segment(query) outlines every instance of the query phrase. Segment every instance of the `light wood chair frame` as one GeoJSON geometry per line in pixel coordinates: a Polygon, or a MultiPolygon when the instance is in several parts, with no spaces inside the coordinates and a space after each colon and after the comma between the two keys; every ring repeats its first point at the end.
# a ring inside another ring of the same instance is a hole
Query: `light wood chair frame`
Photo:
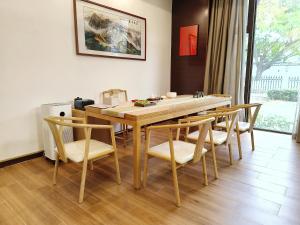
{"type": "MultiPolygon", "coordinates": [[[[108,89],[110,90],[103,91],[102,94],[102,101],[106,95],[112,96],[115,95],[119,95],[120,93],[124,93],[125,99],[127,102],[128,100],[127,90],[121,89],[108,89]]],[[[116,139],[119,139],[123,141],[123,146],[126,147],[127,145],[127,140],[129,129],[127,124],[121,124],[121,131],[122,137],[116,136],[116,139]]]]}
{"type": "Polygon", "coordinates": [[[83,203],[85,184],[87,169],[88,162],[92,163],[91,164],[91,169],[93,169],[93,161],[98,159],[103,158],[111,154],[114,156],[114,160],[116,173],[116,180],[119,185],[121,182],[120,171],[119,167],[118,156],[115,138],[114,129],[112,125],[103,125],[87,124],[85,118],[71,117],[48,117],[44,119],[47,122],[52,133],[57,147],[57,156],[55,161],[55,165],[53,177],[53,185],[57,184],[56,183],[59,163],[60,160],[66,163],[68,162],[62,137],[63,128],[68,127],[84,129],[85,137],[84,159],[83,160],[81,180],[79,198],[79,203],[83,203]],[[106,129],[110,130],[111,138],[112,142],[112,146],[114,150],[112,153],[102,155],[96,158],[89,159],[88,157],[89,153],[89,149],[92,129],[106,129]],[[72,122],[65,122],[70,121],[72,122]]]}
{"type": "Polygon", "coordinates": [[[205,138],[208,132],[211,122],[215,119],[211,118],[207,118],[203,120],[190,123],[183,124],[161,125],[154,126],[150,126],[146,128],[146,137],[144,157],[144,169],[143,182],[143,186],[146,187],[148,170],[148,162],[149,158],[154,157],[148,154],[150,148],[150,144],[151,132],[154,130],[159,130],[163,129],[168,130],[168,138],[171,160],[162,158],[159,159],[167,160],[171,162],[171,166],[173,178],[173,184],[175,192],[176,206],[180,207],[181,203],[178,182],[177,173],[177,169],[186,165],[191,162],[196,163],[202,160],[202,165],[204,181],[204,185],[208,185],[205,154],[202,154],[202,150],[204,146],[205,138]],[[198,140],[196,144],[194,153],[193,160],[188,162],[184,164],[180,164],[175,161],[175,156],[173,140],[173,131],[183,128],[187,128],[190,127],[198,127],[199,133],[200,134],[198,140]]]}
{"type": "MultiPolygon", "coordinates": [[[[232,102],[232,96],[228,94],[212,94],[212,96],[217,97],[231,98],[230,99],[232,102]]],[[[231,107],[231,104],[227,106],[227,107],[231,107]]]]}
{"type": "Polygon", "coordinates": [[[125,99],[127,102],[128,100],[127,90],[121,89],[108,89],[110,90],[103,91],[102,93],[102,97],[104,100],[105,95],[111,95],[109,96],[116,95],[117,95],[121,93],[124,93],[125,99]]]}
{"type": "Polygon", "coordinates": [[[260,103],[253,103],[249,104],[243,104],[235,105],[229,108],[221,108],[217,110],[222,111],[228,111],[238,109],[244,110],[246,114],[247,111],[248,117],[248,122],[250,125],[248,129],[244,131],[240,131],[238,132],[243,133],[247,132],[251,134],[251,143],[252,151],[256,150],[255,149],[254,132],[253,133],[255,123],[259,112],[261,108],[262,104],[260,103]],[[254,111],[251,110],[254,108],[254,111]]]}
{"type": "Polygon", "coordinates": [[[232,98],[232,96],[227,94],[211,94],[212,96],[219,97],[223,97],[232,98]]]}
{"type": "MultiPolygon", "coordinates": [[[[232,142],[232,138],[234,131],[235,128],[237,130],[236,135],[238,147],[239,155],[239,159],[242,159],[242,151],[240,137],[238,119],[238,113],[242,110],[238,109],[230,109],[232,110],[222,111],[214,111],[210,112],[209,111],[207,115],[198,116],[194,116],[179,120],[179,123],[190,123],[195,121],[213,117],[215,119],[214,122],[215,124],[220,118],[225,119],[226,123],[226,127],[227,137],[225,142],[224,145],[228,147],[230,165],[234,164],[233,163],[232,142]]],[[[217,164],[215,150],[215,145],[213,139],[213,129],[212,124],[209,128],[209,132],[210,142],[213,160],[214,164],[215,174],[216,178],[218,178],[217,164]]],[[[189,129],[186,129],[185,137],[184,135],[185,140],[189,140],[188,139],[189,129]]],[[[180,132],[179,130],[177,133],[177,138],[179,138],[180,132]]],[[[189,139],[190,141],[194,141],[190,139],[189,139]]]]}
{"type": "MultiPolygon", "coordinates": [[[[230,101],[230,104],[226,106],[224,106],[218,107],[213,110],[204,111],[198,112],[199,117],[200,116],[205,115],[212,112],[216,112],[219,111],[219,108],[221,113],[222,111],[222,109],[226,108],[230,108],[232,104],[231,103],[230,101]]],[[[212,94],[208,96],[220,97],[229,98],[230,98],[230,99],[232,102],[232,96],[227,94],[212,94]]],[[[184,117],[186,118],[189,116],[184,117]]]]}

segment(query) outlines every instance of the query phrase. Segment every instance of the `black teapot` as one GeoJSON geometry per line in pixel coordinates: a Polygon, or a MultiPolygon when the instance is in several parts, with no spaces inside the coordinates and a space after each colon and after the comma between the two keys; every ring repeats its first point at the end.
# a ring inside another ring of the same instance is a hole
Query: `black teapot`
{"type": "Polygon", "coordinates": [[[202,91],[196,91],[193,96],[193,98],[199,98],[204,97],[204,92],[202,91]]]}

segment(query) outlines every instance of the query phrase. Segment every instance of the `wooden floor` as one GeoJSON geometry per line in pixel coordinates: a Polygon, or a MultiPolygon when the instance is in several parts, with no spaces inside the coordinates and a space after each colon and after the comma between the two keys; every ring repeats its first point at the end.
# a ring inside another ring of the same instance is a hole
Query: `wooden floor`
{"type": "MultiPolygon", "coordinates": [[[[185,167],[178,171],[182,205],[181,209],[175,206],[174,201],[172,178],[169,163],[155,159],[150,160],[150,170],[147,189],[134,190],[132,186],[131,150],[119,147],[122,182],[120,186],[116,184],[112,158],[108,158],[95,162],[95,171],[88,171],[85,199],[81,205],[77,203],[79,191],[80,176],[81,166],[72,163],[60,166],[57,186],[53,187],[51,183],[53,164],[43,158],[39,158],[8,167],[0,169],[0,224],[10,225],[28,224],[37,225],[50,224],[48,225],[103,224],[123,225],[130,224],[155,224],[188,225],[192,224],[215,225],[241,225],[258,224],[287,225],[300,224],[300,146],[291,141],[291,136],[255,131],[257,148],[255,152],[250,151],[250,135],[246,133],[242,137],[244,158],[239,162],[236,145],[234,151],[236,160],[233,166],[228,165],[228,153],[222,148],[217,149],[218,164],[220,176],[219,180],[214,180],[211,157],[207,159],[209,178],[209,186],[203,187],[201,164],[185,167]]],[[[167,140],[166,136],[160,133],[154,133],[152,145],[167,140]]]]}

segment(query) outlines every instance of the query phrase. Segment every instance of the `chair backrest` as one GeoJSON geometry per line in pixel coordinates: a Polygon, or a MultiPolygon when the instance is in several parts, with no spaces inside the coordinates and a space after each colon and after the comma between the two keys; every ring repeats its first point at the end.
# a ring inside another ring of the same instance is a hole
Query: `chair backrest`
{"type": "MultiPolygon", "coordinates": [[[[60,117],[50,116],[43,119],[47,122],[52,133],[56,144],[57,149],[57,153],[59,157],[63,162],[67,162],[68,161],[66,156],[64,144],[62,136],[64,126],[65,127],[74,127],[85,128],[86,123],[86,119],[85,118],[71,117],[60,117]],[[70,121],[71,122],[66,122],[66,121],[70,121]],[[77,123],[73,123],[76,122],[78,122],[77,123]],[[78,124],[79,121],[80,124],[78,124]]],[[[85,136],[86,140],[89,140],[90,138],[89,130],[88,129],[84,129],[85,136]]]]}
{"type": "MultiPolygon", "coordinates": [[[[150,146],[150,134],[152,130],[163,129],[167,129],[169,130],[168,134],[169,138],[169,145],[171,160],[173,162],[175,162],[174,148],[173,141],[173,130],[176,130],[185,129],[192,127],[197,127],[199,131],[199,135],[195,147],[193,158],[193,163],[197,162],[201,159],[202,155],[202,150],[204,146],[206,135],[207,137],[208,130],[211,126],[211,122],[215,120],[214,119],[213,116],[209,118],[204,118],[204,119],[189,123],[180,123],[176,124],[162,125],[150,126],[146,128],[146,138],[145,149],[146,153],[149,150],[150,146]]],[[[175,139],[178,140],[178,138],[175,139]]]]}
{"type": "Polygon", "coordinates": [[[227,94],[211,94],[212,96],[219,97],[223,97],[232,98],[232,96],[227,94]]]}
{"type": "Polygon", "coordinates": [[[231,102],[229,106],[230,107],[232,103],[232,96],[228,94],[211,94],[211,96],[218,97],[230,98],[231,102]]]}
{"type": "Polygon", "coordinates": [[[232,137],[234,133],[234,129],[237,127],[238,121],[238,115],[241,110],[242,109],[235,109],[231,108],[231,110],[227,110],[223,112],[212,113],[208,115],[211,116],[215,117],[216,120],[218,120],[218,118],[225,118],[226,127],[227,135],[226,141],[226,145],[230,143],[231,141],[231,137],[232,137]]]}
{"type": "MultiPolygon", "coordinates": [[[[206,115],[187,117],[189,118],[182,119],[178,122],[183,123],[189,123],[194,121],[201,120],[209,118],[214,118],[215,121],[219,119],[220,118],[225,119],[226,125],[227,136],[226,140],[226,144],[229,144],[231,140],[231,138],[234,133],[234,129],[236,128],[238,121],[238,113],[242,110],[240,109],[235,109],[231,108],[231,110],[227,109],[227,110],[223,112],[217,111],[219,112],[211,113],[206,115]]],[[[186,138],[189,132],[189,130],[187,127],[186,132],[186,136],[185,134],[186,138]]],[[[177,130],[177,138],[179,138],[179,133],[177,130]]],[[[210,126],[209,129],[212,129],[210,126]]]]}
{"type": "Polygon", "coordinates": [[[212,118],[208,118],[210,119],[202,120],[202,122],[198,126],[199,135],[197,140],[195,149],[193,157],[193,161],[194,163],[198,162],[201,158],[202,154],[202,150],[204,146],[206,137],[208,133],[209,128],[211,127],[211,123],[214,119],[212,118]]]}
{"type": "Polygon", "coordinates": [[[109,98],[114,97],[118,99],[119,99],[120,103],[127,102],[128,100],[127,91],[122,89],[108,89],[110,90],[103,91],[102,94],[102,101],[104,102],[105,99],[109,98]]]}
{"type": "Polygon", "coordinates": [[[240,111],[240,109],[239,109],[223,113],[226,114],[226,121],[228,118],[227,127],[226,125],[227,134],[226,145],[231,143],[231,138],[232,137],[234,133],[234,129],[237,127],[238,119],[238,114],[240,111]]]}
{"type": "Polygon", "coordinates": [[[56,144],[57,149],[57,153],[59,157],[62,161],[67,162],[67,157],[66,157],[64,145],[62,137],[63,126],[60,125],[59,126],[57,122],[60,121],[52,117],[48,117],[44,119],[48,124],[51,131],[53,135],[54,140],[56,144]]]}
{"type": "Polygon", "coordinates": [[[169,133],[169,138],[170,152],[174,151],[173,146],[173,135],[172,131],[173,129],[177,130],[176,140],[178,140],[177,136],[179,131],[180,133],[180,129],[183,128],[188,129],[192,127],[197,127],[199,134],[196,144],[194,153],[193,158],[193,162],[195,163],[199,161],[201,159],[202,155],[202,150],[204,146],[205,142],[205,139],[208,133],[209,128],[211,127],[211,122],[215,119],[212,117],[208,118],[203,118],[203,119],[188,123],[183,123],[179,122],[179,124],[173,125],[172,126],[169,133]]]}
{"type": "Polygon", "coordinates": [[[250,123],[249,132],[252,132],[257,118],[259,112],[262,105],[261,103],[253,103],[251,104],[242,104],[233,106],[232,108],[239,109],[243,109],[248,112],[248,122],[250,123]]]}

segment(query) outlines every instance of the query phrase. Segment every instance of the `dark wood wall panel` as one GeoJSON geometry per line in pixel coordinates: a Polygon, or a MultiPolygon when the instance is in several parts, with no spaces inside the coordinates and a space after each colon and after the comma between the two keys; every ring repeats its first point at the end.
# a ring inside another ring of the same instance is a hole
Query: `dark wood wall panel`
{"type": "Polygon", "coordinates": [[[171,90],[175,91],[179,94],[192,94],[198,90],[203,90],[204,82],[205,66],[207,49],[209,16],[209,0],[173,0],[172,19],[172,45],[171,68],[171,90]],[[198,52],[197,56],[179,56],[179,35],[180,27],[183,26],[195,25],[199,24],[198,45],[198,52]]]}

